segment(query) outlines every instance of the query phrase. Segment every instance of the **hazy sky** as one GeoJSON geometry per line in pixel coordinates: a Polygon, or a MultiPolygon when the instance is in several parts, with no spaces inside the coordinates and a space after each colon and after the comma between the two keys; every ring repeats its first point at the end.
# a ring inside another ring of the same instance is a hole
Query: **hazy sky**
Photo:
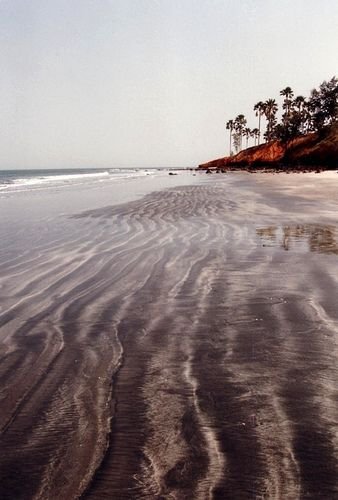
{"type": "Polygon", "coordinates": [[[338,73],[338,0],[0,0],[0,168],[110,167],[115,166],[193,166],[204,161],[227,154],[228,137],[224,122],[240,113],[246,114],[250,127],[257,125],[252,107],[258,101],[272,97],[279,100],[279,90],[290,84],[296,94],[308,95],[311,89],[338,73]]]}

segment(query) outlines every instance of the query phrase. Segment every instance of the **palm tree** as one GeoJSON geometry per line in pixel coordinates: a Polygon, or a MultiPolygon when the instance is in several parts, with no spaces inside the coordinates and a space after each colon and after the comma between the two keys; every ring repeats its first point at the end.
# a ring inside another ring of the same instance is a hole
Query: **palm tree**
{"type": "Polygon", "coordinates": [[[258,116],[258,131],[259,129],[258,138],[258,145],[260,144],[261,126],[261,116],[264,114],[265,110],[265,103],[264,103],[261,101],[259,101],[254,107],[254,111],[256,111],[256,116],[258,116]]]}
{"type": "Polygon", "coordinates": [[[286,88],[280,91],[280,95],[285,97],[284,98],[283,109],[285,109],[285,114],[284,119],[285,117],[285,122],[287,122],[289,118],[291,106],[292,104],[292,99],[294,95],[293,91],[292,91],[291,87],[287,86],[286,88]]]}
{"type": "Polygon", "coordinates": [[[241,143],[241,135],[237,132],[236,131],[233,135],[233,143],[236,154],[237,153],[240,151],[241,143]]]}
{"type": "Polygon", "coordinates": [[[247,127],[245,129],[244,127],[243,134],[246,138],[246,148],[248,148],[248,141],[251,136],[251,129],[247,127]]]}
{"type": "Polygon", "coordinates": [[[311,106],[310,106],[308,101],[305,101],[303,106],[302,115],[302,127],[303,133],[308,133],[311,131],[312,127],[312,121],[311,106]]]}
{"type": "Polygon", "coordinates": [[[306,114],[305,111],[306,101],[304,97],[300,95],[294,99],[293,104],[294,107],[298,116],[297,122],[298,120],[299,124],[299,132],[303,134],[305,123],[305,118],[306,114]]]}
{"type": "Polygon", "coordinates": [[[305,102],[305,98],[303,96],[299,95],[294,100],[294,106],[299,110],[297,111],[301,112],[305,102]]]}
{"type": "Polygon", "coordinates": [[[232,148],[232,132],[234,128],[234,122],[233,120],[229,120],[226,124],[226,129],[229,130],[229,136],[230,141],[229,148],[229,156],[231,156],[232,148]]]}
{"type": "Polygon", "coordinates": [[[310,127],[312,131],[317,131],[323,128],[325,124],[325,113],[322,104],[320,91],[314,88],[311,92],[310,97],[308,103],[308,109],[310,113],[311,118],[310,119],[311,123],[310,127]]]}
{"type": "Polygon", "coordinates": [[[257,139],[259,139],[260,133],[259,129],[257,128],[255,128],[251,130],[251,137],[255,138],[254,139],[254,144],[256,147],[257,143],[257,139]]]}
{"type": "Polygon", "coordinates": [[[265,114],[267,121],[266,139],[269,141],[272,139],[272,135],[273,129],[276,123],[276,115],[278,108],[277,104],[275,100],[276,99],[268,99],[265,103],[265,114]]]}
{"type": "Polygon", "coordinates": [[[234,125],[236,131],[239,136],[239,148],[241,151],[242,147],[242,138],[244,131],[245,125],[247,124],[247,120],[246,120],[244,115],[242,114],[241,114],[236,117],[234,125]]]}

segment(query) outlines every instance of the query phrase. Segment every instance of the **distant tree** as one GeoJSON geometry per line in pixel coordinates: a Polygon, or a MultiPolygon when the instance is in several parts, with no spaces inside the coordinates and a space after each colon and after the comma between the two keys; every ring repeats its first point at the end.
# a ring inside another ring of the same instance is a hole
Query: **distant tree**
{"type": "Polygon", "coordinates": [[[226,129],[229,130],[229,156],[231,156],[232,148],[232,134],[234,127],[234,122],[233,120],[229,120],[226,124],[226,129]]]}
{"type": "Polygon", "coordinates": [[[302,133],[304,128],[304,124],[305,116],[304,112],[305,102],[305,98],[302,96],[298,96],[293,100],[291,99],[292,93],[291,89],[288,86],[283,92],[285,91],[286,98],[284,102],[283,107],[285,111],[282,118],[282,123],[275,126],[274,133],[274,138],[281,140],[282,142],[286,142],[296,137],[302,133]]]}
{"type": "Polygon", "coordinates": [[[246,148],[248,148],[248,141],[251,136],[251,129],[249,127],[245,127],[247,128],[244,128],[243,134],[246,139],[246,148]]]}
{"type": "Polygon", "coordinates": [[[265,102],[260,101],[255,104],[254,109],[255,113],[258,118],[258,128],[251,130],[246,126],[247,122],[243,114],[238,115],[235,120],[229,120],[226,125],[230,132],[230,152],[232,138],[236,152],[242,149],[243,136],[246,138],[246,147],[248,147],[249,138],[253,136],[255,145],[260,144],[261,132],[261,119],[264,115],[266,119],[266,130],[264,134],[264,140],[269,141],[276,139],[286,142],[299,135],[313,131],[320,131],[334,122],[338,121],[338,78],[334,77],[327,81],[322,82],[318,89],[313,89],[308,99],[301,95],[294,98],[294,91],[288,86],[280,91],[280,95],[284,97],[282,107],[284,111],[281,122],[277,124],[277,116],[278,107],[275,99],[269,99],[265,102]]]}
{"type": "Polygon", "coordinates": [[[254,144],[256,147],[257,143],[257,142],[259,138],[260,132],[258,128],[255,128],[251,130],[251,137],[255,138],[254,139],[254,144]]]}
{"type": "Polygon", "coordinates": [[[277,122],[276,118],[276,114],[278,110],[278,107],[276,102],[275,99],[268,99],[265,103],[265,108],[264,112],[266,117],[267,123],[267,128],[266,132],[264,136],[267,142],[268,142],[274,138],[273,135],[274,127],[276,126],[277,122]]]}
{"type": "Polygon", "coordinates": [[[333,122],[338,120],[338,78],[334,77],[327,82],[325,80],[320,86],[320,91],[323,109],[325,114],[326,124],[329,124],[333,122]]]}
{"type": "Polygon", "coordinates": [[[308,100],[305,100],[303,107],[302,114],[302,120],[303,124],[302,131],[304,133],[309,133],[312,129],[312,118],[310,106],[308,100]]]}
{"type": "Polygon", "coordinates": [[[333,122],[338,120],[338,79],[334,76],[331,80],[325,81],[319,86],[319,90],[315,89],[312,90],[308,103],[308,107],[311,115],[312,130],[320,130],[324,127],[331,124],[333,122]]]}
{"type": "Polygon", "coordinates": [[[301,112],[305,104],[306,100],[303,96],[300,95],[296,97],[293,102],[293,106],[300,112],[301,112]]]}
{"type": "Polygon", "coordinates": [[[279,123],[275,125],[273,134],[274,138],[274,139],[279,140],[283,142],[286,142],[285,131],[286,130],[284,124],[280,123],[279,123]]]}
{"type": "Polygon", "coordinates": [[[293,103],[293,107],[296,112],[298,116],[299,125],[299,129],[298,131],[299,133],[303,133],[305,126],[306,117],[305,108],[306,104],[306,100],[303,96],[299,95],[294,99],[293,103]]]}
{"type": "Polygon", "coordinates": [[[237,153],[240,151],[241,145],[241,141],[242,137],[240,133],[239,132],[235,132],[233,135],[233,143],[236,154],[237,153]]]}
{"type": "Polygon", "coordinates": [[[242,139],[244,134],[244,130],[247,123],[247,120],[246,120],[244,115],[242,114],[241,114],[237,116],[235,120],[235,130],[239,137],[239,150],[243,149],[242,148],[242,139]]]}
{"type": "Polygon", "coordinates": [[[287,124],[280,123],[275,126],[273,130],[273,139],[277,139],[283,142],[287,142],[301,134],[300,130],[302,122],[301,121],[301,115],[296,112],[291,112],[289,120],[287,124]]]}
{"type": "Polygon", "coordinates": [[[314,88],[311,92],[309,100],[309,110],[311,117],[311,121],[310,130],[315,131],[321,130],[325,125],[326,117],[325,112],[322,106],[322,101],[320,91],[314,88]]]}
{"type": "Polygon", "coordinates": [[[290,115],[290,112],[292,104],[292,99],[294,95],[294,94],[292,90],[289,86],[284,89],[280,91],[280,95],[284,97],[283,108],[285,111],[283,117],[286,123],[290,115]]]}
{"type": "Polygon", "coordinates": [[[258,131],[259,129],[258,136],[258,145],[260,144],[261,128],[261,117],[264,115],[265,111],[265,103],[264,103],[261,101],[259,101],[254,107],[254,111],[256,112],[256,116],[258,116],[258,131]]]}

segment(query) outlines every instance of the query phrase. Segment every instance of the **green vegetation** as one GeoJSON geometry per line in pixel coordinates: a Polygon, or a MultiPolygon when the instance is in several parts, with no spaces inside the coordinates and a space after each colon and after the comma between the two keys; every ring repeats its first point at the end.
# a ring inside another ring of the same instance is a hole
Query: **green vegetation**
{"type": "Polygon", "coordinates": [[[294,97],[294,92],[289,86],[280,91],[280,96],[284,97],[282,108],[283,112],[279,123],[277,119],[278,109],[277,102],[273,99],[269,99],[264,102],[260,100],[253,108],[258,119],[258,128],[251,129],[247,127],[247,121],[244,115],[240,114],[233,120],[229,120],[226,125],[230,138],[229,142],[230,154],[232,156],[232,145],[236,153],[242,150],[243,142],[243,137],[245,137],[247,148],[250,137],[254,139],[254,145],[260,144],[262,123],[262,118],[266,119],[266,127],[263,136],[266,142],[274,140],[279,140],[283,142],[287,142],[296,137],[312,132],[319,132],[334,122],[338,121],[338,79],[334,76],[330,81],[325,81],[320,85],[318,89],[313,89],[308,99],[300,95],[294,97]]]}

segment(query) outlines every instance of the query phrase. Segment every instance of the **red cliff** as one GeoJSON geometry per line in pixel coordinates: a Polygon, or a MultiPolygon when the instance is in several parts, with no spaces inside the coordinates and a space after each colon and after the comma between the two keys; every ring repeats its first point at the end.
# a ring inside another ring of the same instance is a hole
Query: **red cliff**
{"type": "Polygon", "coordinates": [[[246,149],[231,157],[226,157],[218,159],[199,165],[199,168],[206,169],[219,169],[249,167],[255,168],[264,167],[282,168],[308,166],[327,168],[338,168],[338,122],[320,132],[305,135],[292,140],[287,143],[282,143],[279,141],[272,141],[268,143],[246,149]]]}

